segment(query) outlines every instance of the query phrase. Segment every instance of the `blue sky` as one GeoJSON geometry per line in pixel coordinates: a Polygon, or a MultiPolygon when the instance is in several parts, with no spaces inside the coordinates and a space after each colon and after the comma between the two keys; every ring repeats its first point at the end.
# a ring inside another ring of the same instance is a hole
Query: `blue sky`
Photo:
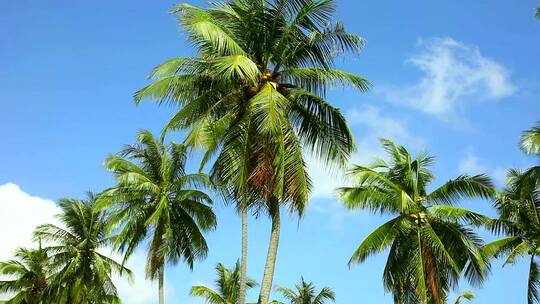
{"type": "MultiPolygon", "coordinates": [[[[508,167],[527,167],[537,160],[522,155],[517,145],[520,132],[540,119],[540,75],[537,62],[540,51],[540,22],[533,18],[534,0],[509,1],[412,1],[340,0],[336,16],[344,22],[348,30],[364,37],[368,43],[360,56],[338,60],[339,67],[369,78],[376,85],[370,94],[360,94],[350,90],[332,90],[328,98],[347,115],[359,145],[354,162],[365,162],[381,153],[377,141],[378,136],[391,138],[415,151],[425,148],[438,158],[434,168],[438,178],[434,186],[462,173],[488,173],[500,184],[508,167]]],[[[98,191],[111,184],[111,176],[100,167],[106,155],[133,141],[137,130],[143,128],[158,132],[175,110],[148,102],[134,107],[132,93],[146,83],[146,76],[153,66],[169,58],[192,53],[169,10],[176,1],[44,1],[8,0],[0,2],[0,127],[3,133],[0,154],[0,184],[14,183],[0,192],[0,227],[14,229],[5,223],[17,224],[35,216],[17,212],[22,199],[43,205],[64,196],[78,197],[88,190],[98,191]]],[[[288,217],[283,226],[275,283],[290,286],[302,276],[320,286],[329,286],[337,292],[337,303],[391,303],[390,297],[384,294],[381,277],[386,255],[377,256],[349,269],[346,261],[368,232],[383,222],[383,218],[365,213],[344,211],[334,198],[331,191],[339,179],[310,160],[315,187],[310,209],[300,222],[294,217],[288,217]]],[[[182,264],[167,270],[168,303],[200,303],[187,295],[191,284],[212,284],[214,265],[219,261],[231,266],[239,256],[240,232],[239,220],[230,208],[217,205],[219,228],[208,236],[211,254],[191,272],[182,264]]],[[[492,276],[477,293],[476,303],[525,303],[527,266],[523,263],[504,267],[495,262],[492,276]]],[[[269,226],[268,220],[263,218],[251,220],[249,274],[256,279],[261,279],[269,226]]],[[[139,280],[134,291],[123,295],[128,303],[155,303],[154,288],[139,280]]],[[[464,202],[464,206],[493,215],[489,202],[464,202]]],[[[16,237],[3,230],[0,243],[8,239],[16,243],[16,237]]],[[[190,1],[197,6],[206,2],[190,1]]],[[[134,264],[144,263],[142,256],[134,264]]]]}

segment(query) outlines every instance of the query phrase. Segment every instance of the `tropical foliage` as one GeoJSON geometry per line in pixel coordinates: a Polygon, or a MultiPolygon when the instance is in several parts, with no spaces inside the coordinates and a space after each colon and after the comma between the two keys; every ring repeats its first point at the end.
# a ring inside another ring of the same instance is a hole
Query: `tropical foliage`
{"type": "Polygon", "coordinates": [[[117,291],[110,276],[114,273],[131,276],[130,270],[102,253],[111,243],[112,238],[108,233],[109,215],[97,208],[95,196],[90,194],[88,200],[66,199],[60,200],[59,205],[63,212],[58,217],[62,225],[47,224],[37,227],[34,233],[35,239],[46,242],[51,244],[42,249],[49,255],[48,267],[55,271],[49,278],[50,298],[54,298],[56,303],[84,304],[103,303],[119,303],[117,291]]]}
{"type": "Polygon", "coordinates": [[[4,262],[0,262],[0,276],[10,278],[0,281],[0,293],[11,293],[14,295],[5,303],[14,304],[37,304],[44,303],[44,297],[48,290],[49,285],[48,281],[48,277],[50,273],[47,252],[41,248],[35,249],[18,248],[14,255],[15,259],[4,262]]]}
{"type": "MultiPolygon", "coordinates": [[[[292,289],[284,287],[279,287],[276,289],[287,301],[287,303],[294,304],[323,304],[329,301],[334,302],[335,300],[335,294],[330,288],[326,287],[322,288],[318,293],[317,289],[313,283],[304,281],[304,278],[301,278],[300,282],[295,285],[295,289],[292,289]]],[[[277,301],[272,301],[272,303],[282,303],[277,301]]]]}
{"type": "MultiPolygon", "coordinates": [[[[529,155],[533,155],[539,158],[540,154],[540,123],[537,123],[535,126],[527,130],[523,133],[521,137],[520,144],[522,151],[529,155]]],[[[523,173],[530,177],[528,178],[534,179],[538,181],[540,180],[540,165],[536,165],[528,169],[523,173]]]]}
{"type": "Polygon", "coordinates": [[[149,240],[146,270],[147,278],[158,279],[160,304],[164,303],[164,268],[167,263],[174,264],[182,260],[191,268],[196,260],[206,257],[208,248],[203,232],[214,229],[216,225],[216,217],[210,206],[212,201],[209,195],[200,189],[211,186],[208,177],[202,173],[187,174],[185,170],[187,154],[185,146],[176,143],[164,144],[147,131],[139,131],[137,144],[127,146],[119,154],[108,157],[104,166],[114,173],[117,185],[102,194],[102,207],[109,207],[112,225],[120,225],[120,231],[115,240],[116,245],[125,255],[124,261],[133,253],[138,246],[149,240]]]}
{"type": "MultiPolygon", "coordinates": [[[[240,268],[240,264],[238,261],[232,269],[226,268],[223,264],[219,263],[215,268],[217,276],[215,283],[217,289],[215,290],[209,287],[200,285],[194,286],[191,289],[191,295],[194,296],[203,298],[207,304],[237,304],[239,300],[240,268]]],[[[258,284],[253,280],[247,277],[246,281],[246,285],[248,289],[256,286],[258,284]]]]}
{"type": "Polygon", "coordinates": [[[332,20],[336,5],[330,0],[283,0],[255,1],[238,0],[213,3],[207,10],[186,4],[178,5],[174,11],[182,28],[197,51],[197,57],[181,57],[168,60],[156,67],[149,76],[154,82],[135,93],[136,103],[146,98],[176,104],[181,108],[167,125],[164,130],[187,130],[186,144],[206,150],[203,165],[215,156],[212,172],[214,179],[225,186],[243,210],[252,205],[269,214],[272,224],[267,260],[261,286],[260,303],[267,304],[271,289],[280,231],[280,206],[287,205],[290,211],[302,215],[306,205],[311,183],[306,171],[303,150],[311,152],[326,162],[344,164],[354,148],[353,137],[341,112],[326,101],[325,92],[328,87],[349,85],[365,93],[371,84],[365,78],[334,68],[334,61],[337,56],[347,53],[358,53],[363,45],[362,39],[345,31],[343,24],[332,20]]]}
{"type": "Polygon", "coordinates": [[[454,303],[455,304],[463,304],[463,302],[464,300],[471,301],[475,298],[475,294],[473,292],[469,291],[464,291],[462,294],[457,297],[454,303]]]}
{"type": "Polygon", "coordinates": [[[368,235],[353,254],[349,262],[350,265],[363,262],[370,256],[389,249],[389,254],[384,271],[383,279],[385,289],[393,293],[396,303],[442,303],[450,289],[456,287],[462,273],[472,283],[478,284],[486,278],[488,264],[478,249],[483,244],[480,238],[467,224],[481,225],[486,223],[488,219],[478,213],[456,206],[462,198],[491,198],[494,193],[493,186],[489,178],[484,175],[469,176],[464,175],[448,181],[433,191],[428,193],[427,188],[434,179],[434,174],[429,170],[434,158],[423,153],[414,158],[403,146],[399,146],[388,140],[381,140],[382,144],[388,155],[389,161],[378,159],[369,166],[356,166],[349,172],[357,183],[351,187],[343,187],[338,190],[342,201],[348,209],[361,209],[392,216],[390,220],[368,235]]]}
{"type": "MultiPolygon", "coordinates": [[[[538,259],[540,252],[540,205],[540,166],[534,166],[523,171],[516,169],[512,169],[508,171],[505,189],[498,195],[495,205],[499,218],[491,223],[490,227],[493,232],[504,237],[486,245],[483,250],[488,257],[505,257],[504,265],[513,264],[522,259],[527,258],[529,262],[529,268],[527,292],[527,299],[529,304],[540,303],[540,266],[538,259]]],[[[520,141],[521,148],[527,154],[540,156],[540,125],[538,124],[524,132],[520,141]]]]}
{"type": "MultiPolygon", "coordinates": [[[[158,65],[149,75],[150,83],[134,94],[136,104],[148,99],[178,108],[158,138],[146,130],[139,131],[136,143],[107,158],[103,166],[114,175],[114,185],[98,195],[90,195],[86,200],[60,199],[59,224],[39,225],[33,235],[38,249],[18,248],[12,260],[0,262],[0,293],[9,295],[11,304],[108,304],[121,303],[112,276],[133,276],[124,265],[139,247],[147,246],[146,277],[158,281],[159,304],[164,304],[165,266],[183,262],[192,270],[196,261],[206,258],[209,250],[205,234],[217,226],[210,191],[237,208],[242,223],[241,258],[232,269],[217,264],[215,287],[193,286],[190,295],[202,298],[207,304],[245,304],[247,291],[259,285],[247,275],[248,215],[268,215],[271,221],[269,243],[257,304],[283,304],[278,301],[270,301],[280,235],[282,209],[301,218],[305,212],[312,186],[306,165],[306,156],[313,156],[328,166],[346,167],[350,156],[355,150],[355,141],[343,114],[327,100],[326,90],[335,87],[350,87],[360,92],[367,92],[372,84],[365,78],[336,68],[336,59],[344,55],[357,56],[365,45],[362,38],[346,31],[342,23],[334,19],[335,4],[333,0],[219,0],[204,8],[183,4],[176,5],[172,12],[195,50],[195,56],[172,58],[158,65]],[[193,152],[202,152],[198,173],[187,173],[188,161],[193,152]],[[164,142],[171,131],[182,131],[182,144],[164,142]],[[123,254],[123,260],[118,262],[106,255],[107,250],[123,254]]],[[[349,265],[365,262],[372,255],[389,252],[382,278],[384,288],[393,294],[395,304],[446,304],[462,278],[477,286],[485,280],[490,269],[490,259],[503,257],[507,266],[525,258],[529,264],[527,295],[529,304],[540,303],[540,165],[525,170],[509,169],[505,188],[498,194],[487,175],[462,175],[434,188],[433,158],[425,153],[414,156],[405,148],[389,140],[381,140],[388,160],[378,159],[368,166],[355,165],[349,172],[353,185],[337,189],[339,198],[347,208],[365,210],[391,218],[366,236],[349,260],[349,265]],[[457,205],[465,199],[492,199],[499,218],[493,220],[457,205]],[[476,231],[476,227],[486,227],[501,238],[485,245],[476,231]]],[[[302,278],[293,288],[277,287],[276,291],[290,304],[322,304],[335,301],[335,293],[328,287],[319,289],[302,278]]],[[[540,127],[538,123],[521,136],[521,148],[527,155],[540,156],[540,127]]],[[[474,294],[466,290],[455,299],[456,304],[473,300],[474,294]]],[[[540,6],[535,16],[540,19],[540,6]]]]}
{"type": "Polygon", "coordinates": [[[527,295],[528,303],[540,303],[540,264],[538,264],[537,258],[540,254],[540,218],[539,214],[540,210],[540,198],[537,180],[515,169],[511,169],[508,174],[506,187],[496,200],[495,207],[499,215],[499,219],[494,221],[491,225],[491,229],[496,233],[506,235],[505,237],[487,244],[483,249],[488,256],[495,257],[505,256],[506,258],[504,265],[513,264],[521,258],[527,257],[529,261],[529,269],[527,295]]]}

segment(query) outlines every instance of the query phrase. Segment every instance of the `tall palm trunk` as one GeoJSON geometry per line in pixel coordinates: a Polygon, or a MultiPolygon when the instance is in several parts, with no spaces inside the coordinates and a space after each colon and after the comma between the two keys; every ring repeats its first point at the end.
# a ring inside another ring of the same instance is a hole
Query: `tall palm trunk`
{"type": "Polygon", "coordinates": [[[159,297],[159,304],[164,304],[164,269],[165,265],[163,263],[158,273],[159,297]]]}
{"type": "Polygon", "coordinates": [[[258,304],[268,304],[269,299],[272,286],[274,272],[279,242],[280,232],[280,215],[279,204],[277,200],[273,200],[270,205],[269,209],[271,220],[271,231],[269,244],[266,262],[261,287],[258,304]]]}
{"type": "Polygon", "coordinates": [[[527,304],[531,304],[535,303],[536,294],[536,290],[535,285],[537,279],[538,273],[537,267],[536,267],[534,259],[535,259],[535,255],[533,254],[532,253],[530,261],[529,274],[528,280],[527,299],[527,304]]]}
{"type": "Polygon", "coordinates": [[[246,288],[247,264],[247,258],[248,226],[248,212],[246,206],[242,206],[241,215],[241,224],[242,228],[241,237],[242,238],[241,243],[241,262],[240,266],[239,291],[238,304],[245,304],[246,288]]]}

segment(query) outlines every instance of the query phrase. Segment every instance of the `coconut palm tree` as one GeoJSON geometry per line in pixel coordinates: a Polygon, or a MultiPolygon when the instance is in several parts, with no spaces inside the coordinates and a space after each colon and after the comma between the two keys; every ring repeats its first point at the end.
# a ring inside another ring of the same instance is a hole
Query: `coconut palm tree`
{"type": "Polygon", "coordinates": [[[540,5],[539,6],[538,5],[536,9],[536,13],[535,15],[537,19],[540,19],[540,5]]]}
{"type": "MultiPolygon", "coordinates": [[[[235,0],[214,2],[207,10],[182,3],[175,10],[180,24],[197,50],[197,57],[182,57],[171,59],[156,67],[149,77],[154,81],[136,93],[135,98],[137,103],[146,98],[177,104],[181,108],[167,125],[164,130],[187,130],[186,144],[204,149],[206,153],[202,163],[215,159],[212,172],[216,179],[227,183],[238,196],[246,197],[246,193],[256,193],[255,202],[239,202],[240,205],[250,205],[269,214],[272,222],[268,252],[259,300],[260,304],[267,304],[271,290],[280,232],[280,207],[285,206],[301,216],[311,187],[302,152],[311,152],[327,163],[345,164],[349,155],[354,149],[353,137],[341,112],[326,101],[325,92],[328,87],[349,85],[363,92],[371,86],[366,79],[335,68],[335,58],[345,53],[359,53],[364,41],[356,35],[346,32],[342,23],[332,21],[336,3],[331,0],[279,0],[257,1],[235,0]]],[[[242,295],[239,303],[244,304],[242,295]]]]}
{"type": "MultiPolygon", "coordinates": [[[[288,303],[293,304],[323,304],[329,301],[335,302],[335,294],[330,288],[326,287],[322,288],[318,293],[316,288],[313,283],[304,281],[304,278],[301,278],[300,282],[296,284],[295,290],[284,287],[278,287],[277,290],[286,299],[288,303]]],[[[273,301],[273,303],[281,303],[277,301],[273,301]]]]}
{"type": "MultiPolygon", "coordinates": [[[[191,288],[191,295],[203,298],[207,304],[237,304],[239,295],[240,273],[240,264],[238,261],[233,269],[226,268],[223,264],[219,263],[215,268],[217,276],[215,283],[218,290],[214,290],[210,287],[198,285],[191,288]]],[[[247,277],[246,285],[249,289],[254,287],[258,284],[253,280],[247,277]]]]}
{"type": "Polygon", "coordinates": [[[210,186],[208,177],[203,173],[187,174],[185,168],[187,155],[185,146],[173,143],[166,146],[149,132],[144,130],[139,132],[137,139],[138,143],[134,145],[128,145],[119,155],[109,156],[105,162],[105,167],[115,174],[117,185],[103,193],[103,206],[110,207],[113,223],[119,225],[120,231],[116,239],[117,247],[125,253],[125,261],[138,246],[149,240],[146,270],[147,278],[159,280],[159,303],[164,304],[164,268],[167,263],[175,264],[182,260],[192,269],[195,260],[206,257],[208,249],[203,233],[216,227],[216,217],[210,205],[212,201],[208,194],[200,189],[210,186]]]}
{"type": "Polygon", "coordinates": [[[443,303],[448,290],[458,284],[462,272],[471,283],[480,283],[486,275],[487,264],[478,249],[482,244],[481,240],[466,224],[480,225],[487,223],[488,219],[477,213],[455,206],[463,198],[491,198],[494,192],[491,180],[484,175],[467,176],[463,175],[449,181],[433,191],[428,193],[427,188],[435,178],[429,168],[435,159],[423,153],[414,158],[403,146],[399,146],[388,140],[381,140],[383,147],[388,155],[389,161],[379,159],[369,166],[356,166],[349,172],[356,182],[354,186],[337,189],[341,199],[348,209],[360,209],[391,216],[390,220],[376,229],[365,238],[350,259],[349,265],[363,262],[370,256],[390,249],[383,276],[385,290],[393,293],[396,303],[443,303]]]}
{"type": "Polygon", "coordinates": [[[0,281],[0,293],[14,293],[14,295],[4,303],[15,304],[38,304],[45,303],[44,296],[48,289],[48,277],[50,273],[47,252],[41,248],[35,249],[18,248],[15,254],[15,259],[4,262],[0,262],[0,275],[10,279],[0,281]]]}
{"type": "Polygon", "coordinates": [[[508,173],[505,189],[500,194],[496,200],[495,206],[499,215],[499,219],[493,221],[491,225],[491,230],[497,234],[506,236],[498,240],[492,242],[484,246],[483,250],[488,257],[507,257],[503,265],[513,264],[522,258],[529,258],[529,270],[527,296],[528,304],[540,303],[540,266],[538,262],[538,256],[540,256],[540,194],[538,186],[538,181],[527,174],[515,169],[511,169],[508,173]]]}
{"type": "Polygon", "coordinates": [[[106,303],[120,303],[117,292],[111,278],[112,273],[116,273],[130,277],[131,273],[127,268],[102,253],[111,243],[111,236],[107,233],[108,219],[108,214],[96,208],[96,197],[90,193],[87,200],[67,199],[61,199],[58,203],[63,212],[58,217],[62,226],[51,224],[39,225],[33,234],[36,240],[42,240],[51,244],[43,249],[48,253],[51,267],[55,272],[50,276],[51,302],[58,303],[83,304],[106,303]]]}

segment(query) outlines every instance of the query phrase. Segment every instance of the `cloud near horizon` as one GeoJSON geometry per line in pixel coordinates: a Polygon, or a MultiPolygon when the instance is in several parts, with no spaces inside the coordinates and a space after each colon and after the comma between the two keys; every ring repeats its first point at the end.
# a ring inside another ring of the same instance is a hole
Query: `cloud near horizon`
{"type": "Polygon", "coordinates": [[[510,79],[510,74],[507,68],[494,60],[484,56],[477,46],[469,45],[451,38],[450,37],[420,40],[418,44],[418,51],[406,61],[421,72],[421,77],[414,84],[399,86],[387,87],[383,89],[386,99],[392,103],[404,105],[434,116],[446,121],[461,120],[459,116],[467,103],[482,101],[498,101],[515,93],[517,87],[510,79]]]}

